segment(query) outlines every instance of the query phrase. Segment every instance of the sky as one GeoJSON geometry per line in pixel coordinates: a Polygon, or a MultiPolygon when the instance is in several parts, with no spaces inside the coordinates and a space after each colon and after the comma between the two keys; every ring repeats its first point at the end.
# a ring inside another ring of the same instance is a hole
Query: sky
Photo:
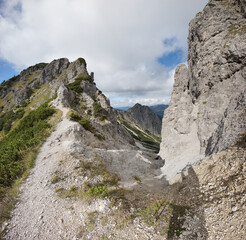
{"type": "Polygon", "coordinates": [[[168,104],[173,85],[175,68],[179,63],[186,63],[187,57],[187,46],[188,26],[191,19],[204,8],[208,0],[95,0],[0,0],[0,82],[18,74],[21,70],[40,62],[50,62],[54,59],[66,57],[72,62],[80,57],[85,58],[89,72],[94,72],[97,86],[110,100],[113,107],[131,106],[138,102],[145,105],[168,104]]]}

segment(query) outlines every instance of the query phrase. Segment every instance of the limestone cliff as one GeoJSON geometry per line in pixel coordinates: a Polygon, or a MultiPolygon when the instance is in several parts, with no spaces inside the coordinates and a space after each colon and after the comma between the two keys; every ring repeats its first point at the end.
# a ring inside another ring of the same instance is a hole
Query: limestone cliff
{"type": "Polygon", "coordinates": [[[169,106],[165,113],[162,125],[162,139],[160,156],[167,161],[162,170],[168,180],[175,180],[176,173],[181,172],[183,168],[207,156],[221,151],[232,145],[236,140],[246,129],[246,32],[245,1],[227,0],[217,1],[211,0],[204,9],[203,11],[197,14],[190,24],[188,42],[189,46],[188,53],[188,68],[185,64],[177,67],[175,75],[175,83],[169,106]]]}

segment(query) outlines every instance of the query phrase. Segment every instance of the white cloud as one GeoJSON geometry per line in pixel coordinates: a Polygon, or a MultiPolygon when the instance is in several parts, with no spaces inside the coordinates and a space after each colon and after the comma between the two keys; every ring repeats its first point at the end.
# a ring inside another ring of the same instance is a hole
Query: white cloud
{"type": "Polygon", "coordinates": [[[88,64],[88,71],[95,71],[95,79],[98,87],[110,97],[113,104],[116,96],[135,101],[149,102],[160,101],[167,103],[171,92],[170,77],[171,70],[159,64],[156,59],[166,53],[179,48],[185,51],[187,47],[188,24],[198,11],[202,10],[207,0],[128,0],[18,0],[4,0],[5,4],[1,6],[0,15],[0,57],[14,64],[20,69],[43,61],[48,62],[61,57],[67,57],[72,61],[81,56],[85,58],[88,64]],[[172,44],[163,44],[164,39],[175,39],[172,44]]]}

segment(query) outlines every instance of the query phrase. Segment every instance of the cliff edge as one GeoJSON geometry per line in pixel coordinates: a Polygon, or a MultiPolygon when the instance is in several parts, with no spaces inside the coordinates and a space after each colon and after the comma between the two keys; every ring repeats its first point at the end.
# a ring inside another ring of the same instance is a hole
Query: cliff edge
{"type": "Polygon", "coordinates": [[[170,181],[174,181],[178,179],[179,175],[186,166],[194,163],[206,157],[226,149],[234,144],[240,135],[246,131],[246,29],[246,21],[245,14],[246,10],[244,1],[228,0],[219,1],[211,0],[207,5],[202,12],[198,13],[194,19],[190,22],[188,42],[189,46],[188,53],[188,67],[183,64],[177,67],[175,75],[175,81],[170,103],[163,120],[162,127],[162,141],[159,154],[167,162],[162,169],[163,175],[170,181]]]}

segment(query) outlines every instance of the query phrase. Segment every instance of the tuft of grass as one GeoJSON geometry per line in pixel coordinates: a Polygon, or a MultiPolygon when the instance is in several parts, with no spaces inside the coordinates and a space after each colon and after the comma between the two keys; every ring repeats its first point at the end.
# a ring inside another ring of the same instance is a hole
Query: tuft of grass
{"type": "Polygon", "coordinates": [[[74,192],[78,189],[77,188],[75,185],[71,185],[70,187],[70,191],[74,192]]]}
{"type": "Polygon", "coordinates": [[[105,121],[103,120],[107,119],[107,117],[104,113],[103,115],[101,115],[99,119],[101,121],[105,121]]]}
{"type": "Polygon", "coordinates": [[[89,195],[92,197],[101,197],[103,198],[107,196],[108,194],[108,189],[105,185],[99,184],[98,185],[90,187],[87,193],[89,195]]]}
{"type": "Polygon", "coordinates": [[[211,172],[215,166],[215,164],[210,164],[208,167],[209,172],[211,172]]]}
{"type": "Polygon", "coordinates": [[[133,176],[133,177],[139,185],[140,184],[141,184],[142,181],[141,180],[138,176],[133,176]]]}
{"type": "Polygon", "coordinates": [[[53,184],[57,183],[58,181],[59,183],[60,177],[58,175],[54,175],[56,176],[52,177],[51,182],[53,184]]]}
{"type": "Polygon", "coordinates": [[[82,89],[81,84],[82,80],[80,78],[76,78],[74,82],[71,83],[66,85],[66,87],[77,93],[82,93],[83,91],[83,87],[82,89]]]}
{"type": "Polygon", "coordinates": [[[132,217],[134,218],[136,217],[140,217],[145,221],[148,226],[152,226],[161,220],[167,221],[167,216],[169,216],[165,213],[168,211],[168,202],[163,200],[159,201],[157,201],[151,204],[145,208],[135,212],[132,217]]]}
{"type": "Polygon", "coordinates": [[[105,140],[105,136],[101,134],[95,134],[96,137],[100,140],[105,140]]]}
{"type": "Polygon", "coordinates": [[[78,114],[74,112],[71,112],[70,115],[70,120],[78,122],[79,121],[83,118],[78,114]]]}
{"type": "Polygon", "coordinates": [[[98,159],[96,156],[92,162],[80,160],[80,169],[79,169],[82,175],[87,176],[92,178],[96,176],[100,176],[103,178],[102,183],[103,184],[107,186],[115,186],[117,185],[119,181],[119,177],[115,174],[108,171],[105,166],[102,160],[98,159]]]}
{"type": "Polygon", "coordinates": [[[102,108],[100,103],[96,102],[93,103],[94,116],[98,116],[102,111],[102,108]]]}
{"type": "Polygon", "coordinates": [[[73,101],[72,102],[72,107],[76,107],[79,103],[79,98],[75,97],[73,101]]]}
{"type": "Polygon", "coordinates": [[[85,118],[82,119],[77,122],[85,129],[93,133],[94,133],[94,130],[89,119],[85,118]]]}

